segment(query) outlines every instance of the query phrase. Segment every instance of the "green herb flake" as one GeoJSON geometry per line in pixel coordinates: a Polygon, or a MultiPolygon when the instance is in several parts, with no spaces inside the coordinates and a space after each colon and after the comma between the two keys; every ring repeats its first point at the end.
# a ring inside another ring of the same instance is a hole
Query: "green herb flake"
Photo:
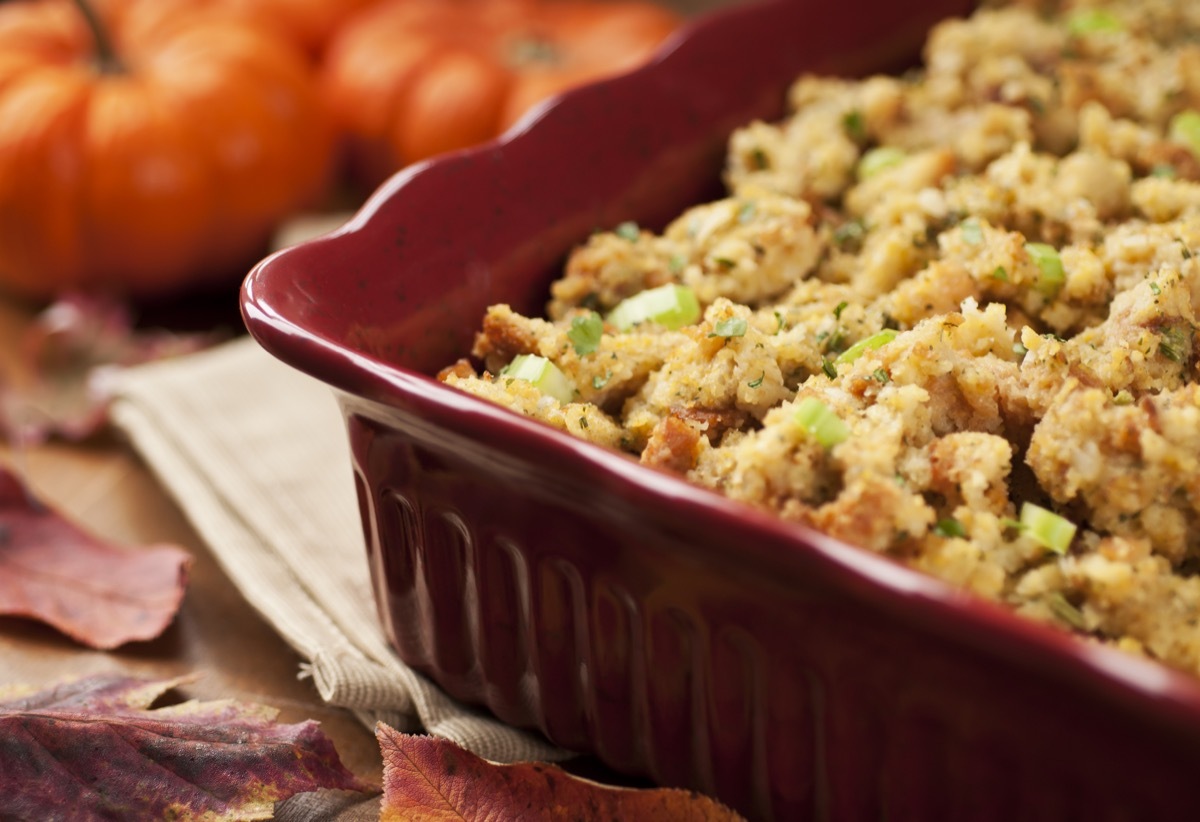
{"type": "Polygon", "coordinates": [[[582,429],[586,429],[589,427],[588,420],[586,416],[581,416],[579,419],[579,425],[582,429]]]}
{"type": "Polygon", "coordinates": [[[599,346],[603,332],[603,321],[600,315],[593,311],[581,316],[573,317],[567,336],[574,348],[575,353],[579,356],[585,356],[594,352],[599,346]]]}
{"type": "Polygon", "coordinates": [[[592,381],[592,385],[595,390],[599,390],[605,387],[611,378],[612,374],[611,370],[608,370],[603,377],[598,375],[593,377],[592,381]]]}
{"type": "Polygon", "coordinates": [[[1190,335],[1181,328],[1173,326],[1163,328],[1160,332],[1159,352],[1168,359],[1177,363],[1182,362],[1187,356],[1190,346],[1190,335]]]}
{"type": "Polygon", "coordinates": [[[1154,165],[1150,171],[1150,177],[1166,179],[1176,179],[1178,176],[1178,172],[1174,166],[1168,163],[1161,163],[1154,165]]]}
{"type": "Polygon", "coordinates": [[[832,379],[836,379],[838,375],[836,366],[830,359],[825,359],[822,364],[822,369],[826,376],[832,379]]]}
{"type": "Polygon", "coordinates": [[[640,237],[640,227],[636,222],[630,221],[626,221],[619,224],[615,229],[615,233],[620,237],[632,243],[637,242],[640,237]]]}
{"type": "Polygon", "coordinates": [[[770,166],[769,158],[763,148],[755,147],[750,154],[751,164],[755,170],[767,170],[770,166]]]}
{"type": "Polygon", "coordinates": [[[760,374],[758,378],[748,382],[747,385],[750,388],[755,389],[759,388],[762,384],[764,380],[765,376],[765,371],[760,374]]]}
{"type": "Polygon", "coordinates": [[[1120,389],[1113,397],[1113,403],[1118,406],[1128,406],[1134,404],[1134,397],[1127,389],[1120,389]]]}
{"type": "Polygon", "coordinates": [[[807,434],[825,448],[831,448],[849,438],[850,432],[844,421],[822,401],[813,397],[806,397],[797,404],[794,418],[807,434]]]}
{"type": "Polygon", "coordinates": [[[964,242],[973,245],[980,245],[983,241],[983,237],[982,228],[978,221],[972,218],[964,221],[960,224],[961,234],[964,242]]]}
{"type": "Polygon", "coordinates": [[[886,385],[890,380],[890,375],[887,370],[881,367],[875,370],[872,374],[872,378],[882,384],[886,385]]]}
{"type": "Polygon", "coordinates": [[[707,336],[714,337],[731,338],[744,336],[747,330],[748,325],[745,319],[738,317],[728,317],[717,322],[714,326],[714,330],[707,336]]]}
{"type": "Polygon", "coordinates": [[[1149,284],[1149,287],[1152,293],[1156,296],[1161,295],[1161,289],[1159,285],[1155,282],[1151,281],[1149,284]]]}
{"type": "Polygon", "coordinates": [[[992,279],[1002,282],[1008,282],[1009,280],[1008,272],[1004,266],[997,266],[990,275],[992,279]]]}
{"type": "Polygon", "coordinates": [[[739,208],[737,216],[738,221],[743,224],[748,223],[754,216],[756,212],[756,203],[753,201],[746,201],[739,208]]]}
{"type": "Polygon", "coordinates": [[[686,266],[687,262],[683,255],[675,254],[668,259],[668,270],[673,274],[677,274],[683,271],[686,266]]]}
{"type": "Polygon", "coordinates": [[[836,319],[840,319],[843,311],[850,305],[846,301],[842,301],[838,303],[833,312],[833,314],[836,319]]]}
{"type": "Polygon", "coordinates": [[[1015,519],[1007,517],[1003,517],[999,519],[999,523],[1004,529],[1011,530],[1020,531],[1024,529],[1023,523],[1015,519]]]}
{"type": "Polygon", "coordinates": [[[953,518],[943,518],[938,521],[933,530],[935,535],[945,538],[967,538],[967,533],[965,527],[957,520],[953,518]]]}
{"type": "Polygon", "coordinates": [[[713,261],[726,270],[733,269],[736,265],[736,261],[725,257],[714,257],[713,261]]]}
{"type": "Polygon", "coordinates": [[[787,324],[786,319],[782,312],[775,310],[774,315],[777,321],[777,327],[775,333],[777,334],[787,329],[787,324]]]}
{"type": "Polygon", "coordinates": [[[1028,353],[1028,349],[1021,343],[1017,342],[1012,347],[1013,353],[1019,358],[1023,358],[1028,353]]]}

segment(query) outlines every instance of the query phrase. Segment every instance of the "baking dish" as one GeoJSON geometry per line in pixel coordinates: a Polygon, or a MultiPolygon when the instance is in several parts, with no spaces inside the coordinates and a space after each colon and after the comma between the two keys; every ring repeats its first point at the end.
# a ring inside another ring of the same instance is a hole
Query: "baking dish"
{"type": "Polygon", "coordinates": [[[736,125],[780,114],[785,86],[802,71],[852,74],[903,67],[937,19],[970,10],[962,0],[926,2],[767,0],[710,13],[679,33],[644,70],[572,92],[532,113],[499,141],[406,169],[384,184],[343,229],[264,259],[243,283],[242,310],[249,331],[272,355],[330,385],[344,413],[380,619],[400,656],[457,698],[484,706],[508,723],[538,729],[561,746],[594,753],[612,768],[712,794],[753,819],[1200,819],[1200,802],[1189,780],[1200,765],[1200,683],[1190,676],[1031,623],[888,560],[765,515],[447,387],[432,375],[467,352],[486,306],[501,302],[537,315],[568,250],[594,230],[629,220],[657,229],[686,206],[716,197],[725,138],[736,125]]]}

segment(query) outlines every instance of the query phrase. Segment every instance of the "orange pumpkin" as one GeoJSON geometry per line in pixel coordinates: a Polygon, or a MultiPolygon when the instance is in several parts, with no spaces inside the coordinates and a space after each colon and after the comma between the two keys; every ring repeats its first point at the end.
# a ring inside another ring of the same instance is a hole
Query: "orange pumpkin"
{"type": "Polygon", "coordinates": [[[259,25],[274,29],[296,43],[312,57],[319,58],[332,36],[353,13],[376,0],[211,0],[222,7],[259,25]]]}
{"type": "Polygon", "coordinates": [[[679,24],[679,16],[651,2],[583,0],[384,0],[350,18],[330,42],[320,77],[327,105],[346,136],[351,171],[367,184],[374,184],[403,165],[439,153],[464,147],[498,135],[535,103],[572,86],[627,70],[644,61],[679,24]]]}
{"type": "Polygon", "coordinates": [[[323,194],[330,175],[333,137],[316,92],[312,67],[294,46],[278,36],[185,0],[116,0],[91,4],[109,36],[111,55],[98,43],[79,8],[63,0],[17,0],[0,5],[0,289],[40,299],[71,289],[91,289],[142,296],[178,291],[206,278],[240,276],[265,250],[269,235],[281,218],[323,194]]]}

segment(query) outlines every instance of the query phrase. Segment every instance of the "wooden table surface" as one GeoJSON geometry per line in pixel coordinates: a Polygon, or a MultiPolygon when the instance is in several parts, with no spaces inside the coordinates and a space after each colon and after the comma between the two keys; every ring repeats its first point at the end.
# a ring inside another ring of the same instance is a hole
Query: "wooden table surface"
{"type": "MultiPolygon", "coordinates": [[[[0,444],[0,463],[19,469],[38,497],[87,530],[118,543],[133,546],[169,541],[184,548],[194,557],[187,592],[177,619],[161,637],[108,652],[88,650],[46,626],[27,620],[0,616],[0,684],[47,685],[63,678],[108,672],[165,678],[200,673],[201,679],[180,689],[181,696],[202,699],[235,698],[279,708],[279,721],[292,722],[315,719],[333,740],[346,766],[365,779],[378,781],[382,762],[373,734],[346,711],[323,706],[311,682],[298,679],[300,660],[233,586],[176,505],[130,446],[110,434],[83,445],[52,443],[15,454],[9,446],[0,444]]],[[[32,309],[0,300],[0,378],[12,368],[16,340],[33,315],[32,309]]]]}
{"type": "MultiPolygon", "coordinates": [[[[0,465],[16,466],[39,498],[56,508],[82,528],[129,547],[169,541],[184,548],[194,557],[187,593],[175,622],[160,638],[108,652],[87,650],[50,628],[29,620],[0,616],[0,685],[45,686],[64,678],[103,673],[166,678],[199,673],[199,680],[178,690],[181,697],[202,699],[236,698],[278,708],[280,722],[316,719],[334,742],[344,764],[362,778],[379,782],[382,762],[373,734],[348,712],[323,705],[311,681],[298,679],[301,661],[230,582],[175,503],[130,446],[111,433],[85,444],[52,443],[27,449],[19,455],[0,441],[0,465]]],[[[18,338],[35,313],[33,307],[0,298],[0,380],[11,371],[18,338]]],[[[242,333],[236,307],[236,282],[231,284],[214,316],[233,333],[242,333]]],[[[743,0],[663,0],[688,15],[743,0]]]]}

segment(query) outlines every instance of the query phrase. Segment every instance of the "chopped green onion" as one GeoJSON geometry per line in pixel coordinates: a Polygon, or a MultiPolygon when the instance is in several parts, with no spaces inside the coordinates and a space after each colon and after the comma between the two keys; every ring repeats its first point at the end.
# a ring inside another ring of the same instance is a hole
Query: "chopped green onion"
{"type": "Polygon", "coordinates": [[[795,420],[809,435],[825,448],[831,448],[849,438],[849,428],[824,402],[813,397],[805,397],[797,406],[795,412],[795,420]]]}
{"type": "Polygon", "coordinates": [[[892,329],[885,329],[854,344],[837,358],[837,363],[852,363],[861,357],[866,351],[877,349],[894,340],[898,332],[892,329]]]}
{"type": "Polygon", "coordinates": [[[632,221],[626,221],[619,224],[615,229],[615,233],[622,238],[635,243],[640,237],[640,229],[637,223],[632,221]]]}
{"type": "Polygon", "coordinates": [[[862,112],[856,110],[852,110],[847,112],[843,115],[842,122],[843,127],[847,135],[854,141],[863,141],[866,137],[866,131],[865,124],[862,112]]]}
{"type": "Polygon", "coordinates": [[[674,331],[699,320],[701,313],[698,301],[692,289],[683,285],[669,283],[662,286],[643,291],[624,300],[614,308],[607,319],[620,330],[626,331],[643,322],[652,321],[674,331]]]}
{"type": "Polygon", "coordinates": [[[1026,502],[1021,506],[1020,521],[1023,528],[1034,540],[1052,552],[1062,555],[1066,554],[1075,535],[1077,526],[1065,518],[1035,504],[1026,502]]]}
{"type": "Polygon", "coordinates": [[[747,321],[739,317],[728,317],[717,322],[714,326],[714,331],[708,335],[711,337],[716,337],[731,338],[744,336],[747,330],[747,321]]]}
{"type": "Polygon", "coordinates": [[[833,233],[834,244],[840,249],[854,251],[860,247],[866,232],[866,226],[859,220],[851,220],[837,227],[833,233]]]}
{"type": "Polygon", "coordinates": [[[1061,592],[1053,592],[1047,596],[1047,604],[1052,613],[1077,630],[1085,630],[1086,624],[1083,615],[1079,608],[1069,602],[1061,592]]]}
{"type": "Polygon", "coordinates": [[[963,240],[968,244],[977,245],[983,241],[982,229],[978,221],[974,219],[964,220],[960,225],[960,229],[963,240]]]}
{"type": "Polygon", "coordinates": [[[1171,141],[1183,144],[1198,158],[1200,158],[1200,112],[1189,109],[1176,114],[1171,120],[1168,127],[1168,137],[1171,141]]]}
{"type": "Polygon", "coordinates": [[[603,331],[603,321],[599,314],[593,311],[585,315],[573,318],[567,336],[573,345],[576,355],[584,356],[593,352],[597,349],[601,340],[603,331]]]}
{"type": "Polygon", "coordinates": [[[537,355],[523,354],[517,356],[500,372],[500,376],[530,382],[543,393],[565,404],[573,401],[576,393],[574,386],[554,363],[547,359],[537,355]]]}
{"type": "Polygon", "coordinates": [[[897,166],[905,160],[907,155],[902,149],[892,146],[879,146],[864,153],[857,166],[857,176],[859,180],[865,180],[897,166]]]}
{"type": "Polygon", "coordinates": [[[1020,521],[1007,517],[1001,517],[999,520],[999,524],[1005,528],[1019,531],[1023,530],[1024,527],[1020,521]]]}
{"type": "Polygon", "coordinates": [[[1053,246],[1043,243],[1030,242],[1025,244],[1025,249],[1032,261],[1038,266],[1040,273],[1038,285],[1039,290],[1048,297],[1053,297],[1062,287],[1065,282],[1065,272],[1060,255],[1053,246]]]}
{"type": "Polygon", "coordinates": [[[1093,33],[1105,32],[1109,33],[1122,31],[1124,27],[1120,19],[1107,10],[1095,8],[1078,9],[1067,18],[1067,27],[1070,34],[1077,36],[1093,33]]]}
{"type": "Polygon", "coordinates": [[[953,518],[943,518],[937,522],[933,530],[936,535],[945,538],[967,538],[967,533],[965,527],[957,520],[953,518]]]}

